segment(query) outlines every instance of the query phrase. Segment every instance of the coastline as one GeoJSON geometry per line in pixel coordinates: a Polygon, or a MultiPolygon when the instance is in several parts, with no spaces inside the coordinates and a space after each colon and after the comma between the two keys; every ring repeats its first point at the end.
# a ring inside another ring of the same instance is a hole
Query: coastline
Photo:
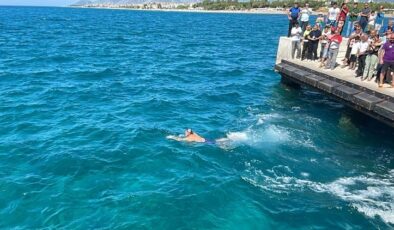
{"type": "MultiPolygon", "coordinates": [[[[71,8],[94,9],[98,9],[121,10],[143,11],[166,12],[171,12],[194,13],[211,13],[234,14],[248,14],[279,15],[287,15],[287,10],[280,10],[273,8],[261,8],[246,10],[214,10],[192,9],[187,9],[165,8],[160,9],[156,8],[146,9],[126,7],[94,6],[89,7],[83,6],[64,6],[67,8],[71,8]]],[[[311,15],[316,15],[321,14],[326,15],[328,12],[318,11],[313,11],[311,15]]],[[[394,17],[394,14],[386,14],[386,17],[390,18],[394,17]]]]}
{"type": "Polygon", "coordinates": [[[173,12],[194,13],[212,13],[233,14],[272,14],[285,15],[287,11],[281,11],[272,9],[266,10],[268,9],[265,9],[239,10],[213,10],[191,9],[140,9],[136,8],[116,7],[94,7],[74,6],[68,6],[68,8],[72,8],[93,9],[100,9],[119,10],[123,10],[142,11],[146,11],[167,12],[173,12]]]}

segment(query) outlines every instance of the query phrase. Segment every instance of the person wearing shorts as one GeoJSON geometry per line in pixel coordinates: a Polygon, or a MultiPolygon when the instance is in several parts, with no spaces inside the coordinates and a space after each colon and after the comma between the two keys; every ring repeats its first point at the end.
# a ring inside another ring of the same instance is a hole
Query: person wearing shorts
{"type": "MultiPolygon", "coordinates": [[[[390,34],[390,37],[389,37],[387,42],[383,45],[382,49],[382,53],[380,63],[380,64],[384,65],[382,67],[380,78],[379,87],[383,87],[383,81],[387,71],[394,71],[394,34],[390,34]]],[[[394,81],[392,81],[392,87],[394,87],[394,81]]]]}
{"type": "Polygon", "coordinates": [[[358,36],[357,35],[354,39],[354,43],[352,45],[349,61],[349,69],[355,70],[357,61],[357,56],[359,51],[360,45],[360,37],[358,36]]]}

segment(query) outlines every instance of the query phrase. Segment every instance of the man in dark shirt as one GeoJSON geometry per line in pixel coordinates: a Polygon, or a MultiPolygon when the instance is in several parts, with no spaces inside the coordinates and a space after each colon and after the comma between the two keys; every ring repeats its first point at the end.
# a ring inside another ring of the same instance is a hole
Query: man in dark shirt
{"type": "Polygon", "coordinates": [[[288,13],[289,26],[288,33],[288,37],[292,36],[291,35],[291,30],[295,25],[297,23],[300,16],[300,13],[301,9],[299,7],[298,2],[294,3],[294,7],[291,8],[288,13]]]}
{"type": "Polygon", "coordinates": [[[371,9],[369,8],[369,4],[367,3],[365,3],[364,7],[361,12],[360,23],[360,25],[363,31],[365,32],[365,27],[366,29],[369,20],[370,12],[371,14],[371,9]]]}
{"type": "Polygon", "coordinates": [[[310,43],[309,46],[308,55],[308,59],[314,61],[318,59],[317,52],[319,41],[322,35],[321,31],[318,25],[315,25],[312,30],[309,34],[308,38],[310,43]]]}

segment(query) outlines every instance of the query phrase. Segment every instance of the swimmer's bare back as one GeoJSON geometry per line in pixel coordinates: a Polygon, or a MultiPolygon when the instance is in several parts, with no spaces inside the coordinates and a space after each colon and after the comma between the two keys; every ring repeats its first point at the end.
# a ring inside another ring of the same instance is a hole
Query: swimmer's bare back
{"type": "Polygon", "coordinates": [[[171,135],[170,135],[166,137],[168,138],[166,139],[170,139],[178,141],[191,142],[203,143],[207,141],[203,138],[193,137],[190,136],[186,137],[182,137],[171,135]]]}

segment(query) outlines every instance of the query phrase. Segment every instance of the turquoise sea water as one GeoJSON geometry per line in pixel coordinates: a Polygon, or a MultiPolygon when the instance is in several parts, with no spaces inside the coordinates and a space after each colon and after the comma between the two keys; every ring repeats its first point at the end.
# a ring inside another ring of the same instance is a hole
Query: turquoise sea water
{"type": "Polygon", "coordinates": [[[287,33],[287,21],[282,15],[198,14],[107,10],[48,8],[0,7],[0,229],[33,229],[263,229],[394,229],[394,154],[393,131],[347,108],[323,95],[307,89],[290,88],[280,83],[280,76],[272,70],[279,36],[287,33]],[[227,137],[226,145],[187,144],[168,140],[165,136],[181,134],[188,126],[209,139],[227,137]]]}

